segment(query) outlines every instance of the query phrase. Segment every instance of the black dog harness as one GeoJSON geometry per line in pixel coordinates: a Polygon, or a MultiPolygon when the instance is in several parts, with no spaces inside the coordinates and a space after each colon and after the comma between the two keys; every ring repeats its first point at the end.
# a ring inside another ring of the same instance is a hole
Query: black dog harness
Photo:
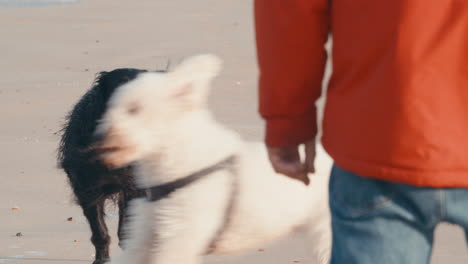
{"type": "Polygon", "coordinates": [[[167,183],[139,189],[142,193],[146,194],[146,199],[150,202],[155,202],[167,198],[170,194],[195,182],[217,171],[224,170],[229,170],[232,176],[232,181],[231,194],[225,211],[223,224],[219,228],[211,242],[206,253],[209,253],[213,251],[219,238],[229,225],[230,221],[230,217],[234,208],[235,200],[238,190],[238,181],[236,175],[237,155],[232,155],[227,158],[209,167],[207,167],[180,179],[167,183]]]}
{"type": "Polygon", "coordinates": [[[203,178],[217,171],[225,169],[230,169],[228,170],[233,171],[236,157],[233,155],[211,166],[191,174],[185,177],[163,184],[145,188],[138,189],[146,194],[147,201],[153,202],[158,201],[165,198],[174,192],[189,185],[194,182],[203,178]]]}

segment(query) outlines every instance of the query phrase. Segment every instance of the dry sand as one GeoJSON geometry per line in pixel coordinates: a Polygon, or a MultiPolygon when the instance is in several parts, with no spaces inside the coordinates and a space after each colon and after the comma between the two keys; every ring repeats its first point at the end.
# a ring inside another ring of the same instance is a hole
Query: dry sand
{"type": "MultiPolygon", "coordinates": [[[[202,52],[214,52],[225,60],[225,68],[220,78],[216,80],[212,105],[217,117],[250,139],[261,139],[261,123],[257,113],[256,90],[256,70],[251,2],[234,0],[171,0],[165,1],[143,0],[135,1],[87,0],[73,5],[18,9],[0,9],[0,165],[2,169],[0,189],[0,263],[91,263],[93,251],[89,238],[90,232],[79,207],[72,203],[72,197],[64,174],[55,168],[55,153],[59,137],[56,133],[66,113],[91,84],[96,72],[121,67],[156,69],[164,68],[169,58],[175,64],[183,57],[202,52]],[[67,217],[73,217],[74,221],[68,222],[67,217]],[[19,232],[23,233],[21,237],[15,236],[19,232]],[[20,210],[12,210],[16,206],[20,210]]],[[[255,249],[243,256],[231,257],[208,257],[206,263],[292,263],[296,261],[306,263],[306,246],[300,233],[271,245],[265,245],[265,250],[255,249]]],[[[435,249],[432,263],[467,263],[468,259],[462,233],[457,227],[443,226],[437,231],[435,249]]],[[[117,220],[114,208],[110,207],[107,219],[114,239],[117,220]]],[[[114,240],[112,254],[120,252],[114,240]]]]}

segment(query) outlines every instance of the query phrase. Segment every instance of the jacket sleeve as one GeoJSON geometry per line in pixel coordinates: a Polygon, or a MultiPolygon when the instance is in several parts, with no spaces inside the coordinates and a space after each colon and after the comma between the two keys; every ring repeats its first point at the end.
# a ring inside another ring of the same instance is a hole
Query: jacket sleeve
{"type": "Polygon", "coordinates": [[[259,110],[260,114],[266,122],[265,140],[267,145],[273,147],[289,146],[302,143],[308,140],[314,139],[317,133],[317,117],[315,102],[320,96],[326,60],[325,44],[327,40],[329,29],[329,11],[328,0],[254,0],[257,56],[260,73],[259,82],[259,110]]]}

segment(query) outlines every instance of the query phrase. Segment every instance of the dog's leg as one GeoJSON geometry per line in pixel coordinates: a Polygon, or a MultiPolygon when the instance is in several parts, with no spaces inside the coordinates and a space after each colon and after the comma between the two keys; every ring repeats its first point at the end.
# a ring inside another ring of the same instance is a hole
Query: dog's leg
{"type": "Polygon", "coordinates": [[[118,231],[119,245],[123,250],[123,240],[126,239],[128,216],[128,206],[130,201],[132,200],[143,196],[143,193],[136,190],[131,189],[129,190],[126,189],[121,192],[119,196],[119,216],[118,231]]]}
{"type": "Polygon", "coordinates": [[[92,235],[91,240],[94,246],[96,251],[95,256],[95,260],[92,264],[102,264],[109,259],[109,250],[110,238],[107,227],[104,220],[104,199],[101,199],[99,202],[93,205],[82,205],[84,214],[88,221],[91,229],[92,235]]]}
{"type": "Polygon", "coordinates": [[[214,184],[195,187],[190,190],[186,190],[186,196],[182,194],[180,196],[161,201],[158,205],[152,208],[154,217],[153,226],[155,241],[153,245],[154,252],[152,258],[153,264],[172,264],[176,263],[191,264],[198,264],[202,263],[201,255],[205,254],[210,244],[216,236],[219,229],[223,224],[229,193],[228,188],[222,188],[229,185],[229,177],[218,177],[210,181],[214,184]]]}
{"type": "Polygon", "coordinates": [[[124,226],[126,221],[127,215],[128,200],[129,198],[126,192],[122,191],[119,196],[119,203],[118,201],[119,209],[119,214],[118,231],[119,245],[122,249],[123,247],[122,243],[125,238],[125,226],[124,226]]]}
{"type": "Polygon", "coordinates": [[[126,236],[121,245],[125,249],[121,255],[111,260],[111,264],[146,264],[150,263],[151,251],[152,251],[153,237],[152,223],[153,219],[151,213],[148,208],[148,203],[143,199],[134,199],[129,201],[128,202],[128,213],[123,226],[126,236]]]}
{"type": "Polygon", "coordinates": [[[155,233],[156,242],[152,245],[153,249],[153,253],[151,259],[153,264],[172,264],[176,263],[185,264],[201,264],[201,259],[200,255],[206,250],[207,244],[205,240],[200,238],[200,235],[195,226],[184,226],[180,228],[176,227],[182,224],[175,221],[175,223],[168,223],[156,222],[158,230],[155,233]]]}
{"type": "Polygon", "coordinates": [[[199,246],[188,233],[184,235],[180,233],[170,239],[165,239],[157,242],[156,248],[151,258],[153,264],[172,264],[176,263],[191,264],[201,264],[202,262],[201,255],[205,247],[192,247],[195,246],[199,246]]]}

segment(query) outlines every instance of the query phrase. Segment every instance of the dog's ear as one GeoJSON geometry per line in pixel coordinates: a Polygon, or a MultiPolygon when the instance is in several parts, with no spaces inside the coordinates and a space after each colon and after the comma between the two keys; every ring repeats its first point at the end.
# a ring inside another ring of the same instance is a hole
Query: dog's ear
{"type": "Polygon", "coordinates": [[[191,57],[186,59],[171,72],[168,73],[169,80],[173,85],[171,91],[171,97],[195,104],[203,103],[206,99],[210,86],[211,81],[220,73],[222,63],[221,59],[214,55],[210,54],[204,54],[191,57]]]}
{"type": "Polygon", "coordinates": [[[222,62],[220,58],[213,54],[201,54],[184,59],[170,74],[174,75],[183,79],[201,80],[204,79],[212,79],[218,75],[221,69],[222,62]]]}

